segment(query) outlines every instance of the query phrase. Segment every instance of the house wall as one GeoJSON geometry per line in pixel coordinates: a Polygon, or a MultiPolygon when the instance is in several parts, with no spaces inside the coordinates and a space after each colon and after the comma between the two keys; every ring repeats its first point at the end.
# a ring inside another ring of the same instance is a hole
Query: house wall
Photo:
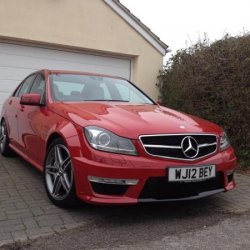
{"type": "Polygon", "coordinates": [[[155,99],[157,98],[157,90],[155,86],[157,78],[158,72],[161,68],[163,63],[163,55],[149,43],[117,14],[102,0],[44,0],[40,1],[34,0],[0,0],[0,39],[27,41],[34,43],[42,43],[50,45],[56,45],[70,48],[81,49],[103,53],[128,56],[133,58],[132,69],[133,73],[132,80],[148,94],[155,99]]]}

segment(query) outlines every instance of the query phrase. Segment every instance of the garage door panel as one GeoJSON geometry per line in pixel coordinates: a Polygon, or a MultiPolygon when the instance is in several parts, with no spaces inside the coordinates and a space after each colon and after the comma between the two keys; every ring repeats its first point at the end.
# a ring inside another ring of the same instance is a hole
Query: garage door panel
{"type": "MultiPolygon", "coordinates": [[[[25,77],[31,73],[37,70],[46,68],[53,69],[72,70],[90,72],[103,74],[114,75],[130,79],[130,59],[122,58],[117,58],[111,55],[109,56],[105,56],[64,51],[60,50],[41,48],[31,46],[17,45],[5,43],[0,43],[0,97],[1,99],[0,106],[6,98],[25,77]]],[[[1,105],[0,110],[1,112],[1,105]]]]}
{"type": "MultiPolygon", "coordinates": [[[[85,57],[81,60],[77,58],[71,58],[68,56],[61,59],[57,58],[45,58],[39,57],[9,54],[4,53],[1,55],[2,59],[0,62],[0,67],[11,67],[20,68],[24,67],[33,70],[44,68],[53,68],[57,67],[58,69],[62,69],[62,67],[69,69],[69,63],[72,70],[76,69],[80,70],[85,69],[94,69],[99,68],[99,70],[110,71],[110,67],[112,67],[118,71],[123,72],[124,69],[126,71],[121,74],[125,75],[127,70],[129,66],[129,61],[119,59],[111,60],[109,64],[107,64],[106,58],[98,57],[94,56],[96,60],[91,66],[88,62],[91,62],[91,56],[86,55],[86,59],[85,57]],[[64,59],[67,58],[67,60],[64,59]]],[[[78,54],[74,54],[75,57],[78,57],[78,54]]]]}
{"type": "MultiPolygon", "coordinates": [[[[7,80],[22,81],[27,75],[36,70],[35,68],[31,69],[32,68],[28,68],[6,67],[0,67],[0,82],[2,82],[2,80],[7,80]]],[[[0,92],[1,90],[1,85],[0,87],[0,92]]]]}
{"type": "Polygon", "coordinates": [[[10,93],[1,92],[0,95],[0,105],[2,105],[6,99],[10,96],[10,93]]]}
{"type": "Polygon", "coordinates": [[[1,88],[1,92],[6,93],[12,93],[14,91],[21,81],[17,80],[19,81],[15,80],[1,80],[0,84],[1,88]]]}
{"type": "MultiPolygon", "coordinates": [[[[116,69],[122,68],[128,70],[129,68],[130,61],[127,59],[94,55],[84,54],[78,53],[68,52],[57,50],[47,49],[32,47],[17,45],[13,45],[0,43],[0,54],[4,57],[11,59],[12,63],[14,63],[14,67],[16,65],[15,62],[19,58],[25,60],[25,63],[36,62],[43,62],[43,60],[48,61],[54,62],[62,61],[68,63],[76,63],[89,65],[90,64],[106,67],[107,63],[109,68],[118,68],[116,69]],[[13,56],[15,59],[14,61],[12,60],[13,56]]],[[[42,66],[38,64],[37,66],[42,66]]]]}
{"type": "MultiPolygon", "coordinates": [[[[27,75],[36,70],[37,69],[23,68],[14,68],[4,67],[0,67],[0,83],[2,79],[3,80],[10,80],[19,81],[21,82],[27,75]]],[[[1,91],[1,87],[0,85],[0,89],[1,91]]]]}
{"type": "MultiPolygon", "coordinates": [[[[38,57],[36,61],[36,58],[29,56],[14,55],[6,54],[1,54],[2,59],[0,62],[0,66],[4,67],[8,67],[25,68],[35,69],[37,68],[36,63],[43,60],[40,59],[38,57]],[[35,66],[34,64],[35,61],[35,66]]],[[[38,65],[39,67],[39,64],[38,65]]]]}
{"type": "MultiPolygon", "coordinates": [[[[3,56],[3,60],[1,63],[0,67],[2,68],[9,68],[15,70],[15,69],[20,71],[25,70],[29,73],[35,71],[39,69],[47,68],[54,69],[62,69],[79,70],[82,68],[88,68],[88,64],[83,62],[82,64],[75,62],[70,62],[70,67],[68,62],[64,60],[55,60],[51,59],[39,58],[34,57],[17,55],[17,56],[13,55],[5,54],[3,56]]],[[[17,74],[18,79],[20,79],[19,74],[17,74]]],[[[8,74],[6,71],[5,75],[8,74]]],[[[5,70],[7,71],[9,70],[7,69],[5,70]]]]}
{"type": "Polygon", "coordinates": [[[25,65],[29,66],[29,65],[40,69],[43,65],[46,68],[48,68],[47,64],[49,61],[51,66],[57,67],[58,62],[65,62],[68,68],[70,64],[73,69],[76,64],[85,65],[94,65],[102,67],[106,67],[110,70],[111,68],[119,70],[120,69],[126,69],[126,77],[128,77],[128,70],[130,70],[130,62],[128,59],[107,57],[105,56],[91,55],[71,52],[67,52],[58,50],[46,49],[25,46],[17,45],[6,44],[0,43],[0,52],[1,56],[5,59],[6,63],[5,64],[11,63],[12,66],[16,66],[21,62],[25,65]]]}

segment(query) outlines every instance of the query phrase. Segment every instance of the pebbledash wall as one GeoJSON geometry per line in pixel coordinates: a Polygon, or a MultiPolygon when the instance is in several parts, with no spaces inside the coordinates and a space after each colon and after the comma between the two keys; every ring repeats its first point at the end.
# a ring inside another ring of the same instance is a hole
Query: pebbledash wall
{"type": "Polygon", "coordinates": [[[0,0],[0,94],[0,105],[7,96],[13,89],[29,72],[42,68],[64,69],[88,71],[100,73],[107,73],[119,75],[129,79],[135,83],[153,98],[157,99],[158,94],[155,85],[158,73],[162,66],[164,57],[168,46],[164,43],[134,16],[117,0],[8,0],[0,0]]]}

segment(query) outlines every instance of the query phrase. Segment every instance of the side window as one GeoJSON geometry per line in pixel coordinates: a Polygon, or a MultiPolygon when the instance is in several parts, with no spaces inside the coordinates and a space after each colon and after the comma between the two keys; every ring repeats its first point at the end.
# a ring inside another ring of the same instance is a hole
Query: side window
{"type": "Polygon", "coordinates": [[[24,94],[29,92],[29,90],[33,82],[36,75],[32,75],[30,76],[23,81],[23,82],[16,92],[14,96],[17,97],[19,97],[24,94]]]}
{"type": "Polygon", "coordinates": [[[45,91],[46,89],[45,80],[43,76],[44,75],[38,74],[29,92],[32,93],[40,94],[41,96],[41,103],[45,103],[46,97],[46,91],[45,91]]]}

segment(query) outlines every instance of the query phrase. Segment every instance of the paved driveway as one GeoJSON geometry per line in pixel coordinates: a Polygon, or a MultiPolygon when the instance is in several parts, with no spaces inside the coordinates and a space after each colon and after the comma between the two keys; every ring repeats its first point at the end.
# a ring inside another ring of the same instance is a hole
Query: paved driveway
{"type": "MultiPolygon", "coordinates": [[[[220,211],[220,215],[213,217],[210,221],[206,219],[206,226],[218,219],[223,218],[223,214],[242,214],[250,212],[250,197],[249,193],[250,187],[250,177],[245,175],[239,174],[236,175],[237,184],[237,189],[228,193],[222,194],[196,201],[174,203],[156,204],[150,204],[128,207],[116,207],[94,206],[84,204],[75,209],[65,210],[55,207],[48,199],[44,189],[42,174],[18,157],[10,158],[4,158],[0,156],[0,246],[17,241],[24,241],[31,239],[63,232],[75,228],[93,227],[93,230],[102,221],[108,222],[110,217],[115,218],[115,223],[120,224],[126,224],[135,221],[145,215],[139,223],[145,223],[144,227],[153,227],[157,225],[149,218],[155,218],[159,215],[164,216],[164,220],[166,213],[170,223],[172,223],[170,214],[174,214],[177,226],[182,219],[187,220],[186,216],[195,215],[189,223],[191,226],[195,226],[195,218],[200,219],[206,214],[211,217],[211,211],[220,211]]],[[[168,220],[164,222],[168,225],[168,220]]]]}

